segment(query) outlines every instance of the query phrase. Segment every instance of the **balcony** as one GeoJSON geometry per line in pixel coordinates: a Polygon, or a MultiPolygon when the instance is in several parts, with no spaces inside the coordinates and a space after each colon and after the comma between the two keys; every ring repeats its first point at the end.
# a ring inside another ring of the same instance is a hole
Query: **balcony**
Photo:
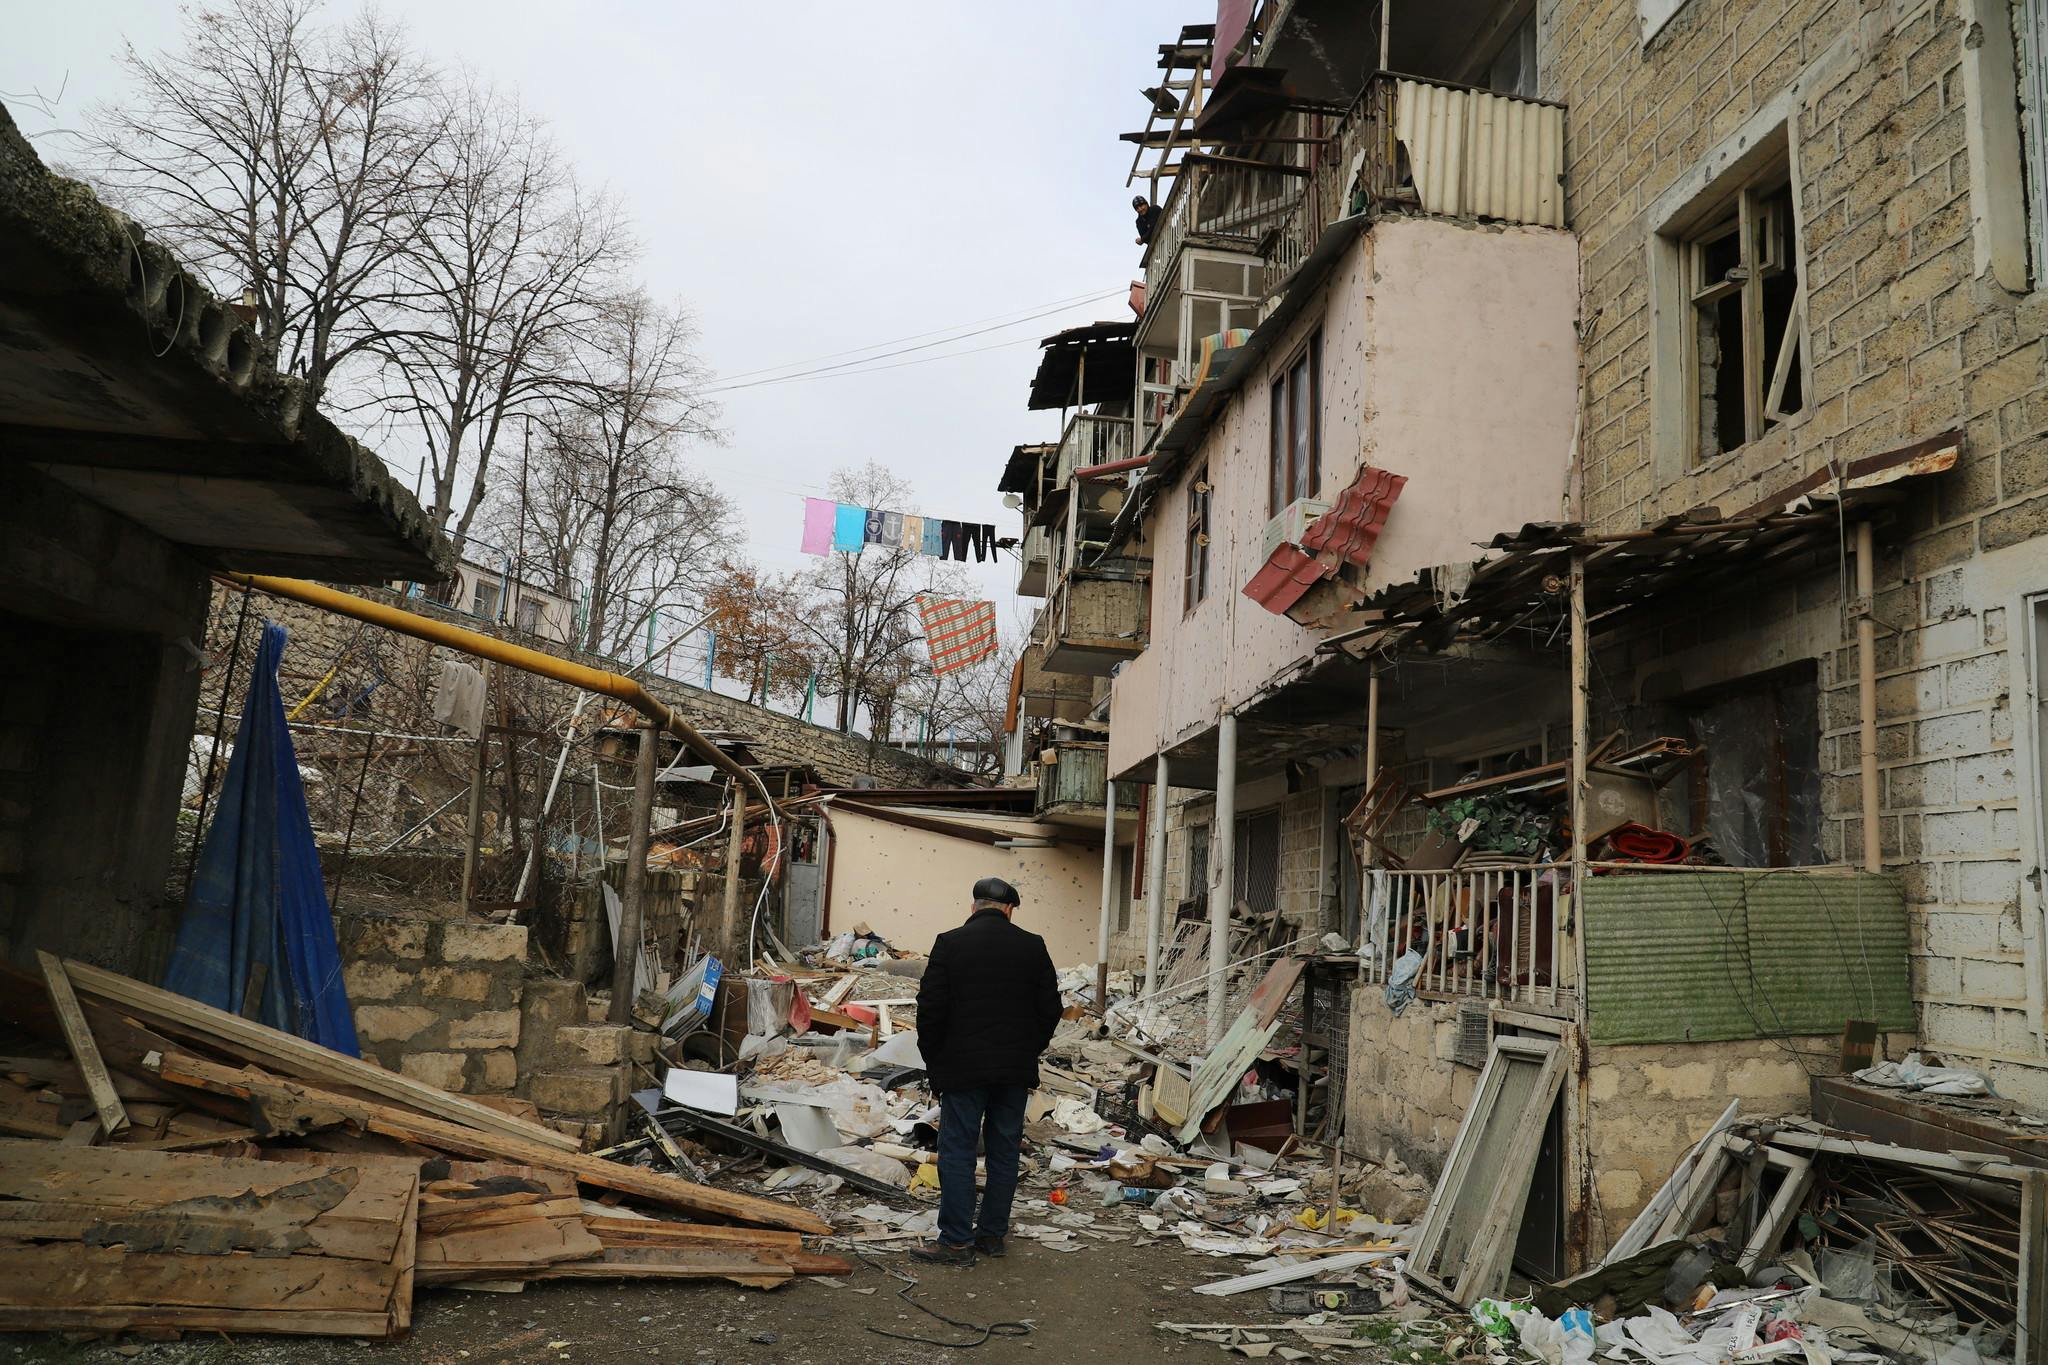
{"type": "Polygon", "coordinates": [[[1059,446],[1054,476],[1054,487],[1065,487],[1078,471],[1131,458],[1133,453],[1132,434],[1132,419],[1077,412],[1069,421],[1059,446]]]}
{"type": "Polygon", "coordinates": [[[1022,674],[1020,684],[1020,711],[1024,717],[1076,720],[1085,716],[1093,703],[1093,680],[1086,676],[1053,671],[1046,664],[1047,647],[1042,612],[1032,625],[1030,639],[1022,651],[1022,674]]]}
{"type": "Polygon", "coordinates": [[[1021,566],[1017,586],[1018,595],[1028,597],[1042,597],[1046,594],[1051,562],[1051,532],[1046,526],[1028,525],[1023,534],[1020,547],[1021,566]]]}
{"type": "Polygon", "coordinates": [[[1367,207],[1535,226],[1564,227],[1563,149],[1565,108],[1561,105],[1443,82],[1379,72],[1327,140],[1302,191],[1271,239],[1266,254],[1268,288],[1276,286],[1306,259],[1329,224],[1367,207]]]}
{"type": "Polygon", "coordinates": [[[1848,1018],[1875,1019],[1884,1030],[1913,1028],[1907,914],[1898,880],[1839,867],[1749,868],[1593,863],[1575,910],[1568,865],[1499,861],[1447,870],[1369,869],[1361,958],[1363,981],[1383,988],[1394,974],[1411,980],[1423,1000],[1474,1000],[1549,1013],[1571,1013],[1583,996],[1590,1040],[1600,1045],[1724,1041],[1754,1037],[1838,1034],[1848,1018]],[[1853,947],[1842,971],[1815,971],[1814,963],[1841,962],[1845,942],[1853,947]],[[1575,922],[1587,938],[1582,951],[1575,937],[1575,922]]]}
{"type": "Polygon", "coordinates": [[[1144,647],[1147,624],[1149,561],[1120,560],[1101,565],[1071,569],[1060,581],[1045,616],[1045,665],[1050,671],[1104,677],[1120,662],[1135,657],[1144,647]]]}
{"type": "MultiPolygon", "coordinates": [[[[1104,819],[1107,783],[1107,743],[1069,739],[1054,739],[1041,754],[1037,767],[1037,818],[1048,823],[1068,823],[1100,829],[1104,819]]],[[[1128,782],[1117,790],[1118,819],[1135,818],[1138,802],[1138,788],[1128,782]]]]}
{"type": "Polygon", "coordinates": [[[1192,245],[1258,255],[1267,236],[1294,215],[1311,174],[1306,168],[1229,156],[1189,153],[1183,161],[1144,258],[1148,306],[1176,286],[1178,259],[1184,246],[1192,245]]]}

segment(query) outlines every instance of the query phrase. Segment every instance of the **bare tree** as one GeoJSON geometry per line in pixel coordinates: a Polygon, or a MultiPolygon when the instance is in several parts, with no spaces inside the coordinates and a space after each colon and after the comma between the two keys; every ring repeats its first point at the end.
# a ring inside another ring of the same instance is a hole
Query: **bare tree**
{"type": "MultiPolygon", "coordinates": [[[[917,598],[928,592],[954,596],[962,591],[958,578],[932,559],[901,545],[873,544],[858,553],[835,553],[798,577],[800,611],[793,625],[815,645],[820,671],[837,698],[837,728],[849,731],[865,708],[876,734],[888,733],[896,695],[923,660],[922,631],[915,610],[917,598]]],[[[830,490],[837,501],[868,508],[891,509],[912,505],[912,489],[877,463],[834,472],[830,490]]]]}
{"type": "Polygon", "coordinates": [[[430,503],[459,548],[488,492],[498,443],[516,417],[535,415],[570,390],[564,367],[574,334],[597,323],[601,297],[617,293],[617,275],[632,249],[612,204],[582,192],[542,126],[523,112],[515,99],[471,82],[453,91],[442,135],[427,155],[425,177],[434,187],[415,194],[413,244],[394,264],[406,298],[407,326],[386,339],[388,406],[414,417],[423,435],[431,474],[430,503]]]}
{"type": "Polygon", "coordinates": [[[712,409],[695,396],[702,372],[690,348],[695,332],[686,314],[635,294],[613,300],[566,358],[573,392],[541,426],[522,491],[500,500],[499,537],[519,540],[554,592],[584,601],[583,647],[605,654],[623,654],[657,609],[698,605],[738,545],[736,518],[729,501],[683,466],[683,448],[693,440],[718,440],[712,409]]]}
{"type": "MultiPolygon", "coordinates": [[[[1002,776],[1002,752],[1013,672],[1021,646],[1013,642],[1000,645],[995,653],[974,664],[941,674],[919,671],[909,679],[894,701],[921,738],[934,742],[950,737],[965,748],[958,765],[984,777],[1002,776]]],[[[898,739],[912,738],[907,732],[898,739]]]]}
{"type": "Polygon", "coordinates": [[[121,60],[136,88],[131,103],[97,105],[91,114],[94,173],[111,197],[157,229],[223,293],[251,292],[260,334],[276,364],[303,377],[316,404],[338,368],[373,344],[390,319],[393,259],[409,247],[417,224],[423,162],[439,135],[435,74],[406,47],[402,33],[369,10],[332,29],[318,27],[310,0],[228,0],[223,6],[188,9],[180,50],[148,56],[128,45],[121,60]]]}

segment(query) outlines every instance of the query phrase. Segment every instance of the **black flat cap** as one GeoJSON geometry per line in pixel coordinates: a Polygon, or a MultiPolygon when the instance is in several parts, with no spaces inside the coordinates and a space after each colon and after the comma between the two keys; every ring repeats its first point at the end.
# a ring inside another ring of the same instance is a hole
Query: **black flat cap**
{"type": "Polygon", "coordinates": [[[979,880],[973,887],[973,897],[975,901],[1009,905],[1014,907],[1021,904],[1019,893],[1011,884],[999,878],[990,877],[979,880]]]}

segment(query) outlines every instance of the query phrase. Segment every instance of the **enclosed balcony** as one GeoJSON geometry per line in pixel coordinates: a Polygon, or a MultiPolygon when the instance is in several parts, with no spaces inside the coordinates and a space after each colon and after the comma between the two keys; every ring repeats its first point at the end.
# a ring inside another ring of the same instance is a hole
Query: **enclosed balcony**
{"type": "MultiPolygon", "coordinates": [[[[1107,793],[1107,742],[1057,737],[1049,741],[1038,755],[1036,813],[1041,822],[1100,829],[1104,821],[1107,793]]],[[[1118,788],[1116,801],[1119,822],[1136,819],[1139,788],[1127,782],[1118,788]]]]}
{"type": "Polygon", "coordinates": [[[1085,716],[1092,706],[1095,680],[1088,676],[1054,671],[1048,668],[1045,618],[1050,614],[1042,611],[1032,624],[1030,640],[1023,648],[1019,694],[1019,709],[1024,718],[1077,720],[1085,716]]]}
{"type": "Polygon", "coordinates": [[[1052,671],[1097,676],[1107,675],[1119,662],[1135,657],[1144,648],[1147,624],[1149,562],[1120,559],[1104,565],[1074,568],[1060,580],[1046,614],[1046,667],[1052,671]]]}

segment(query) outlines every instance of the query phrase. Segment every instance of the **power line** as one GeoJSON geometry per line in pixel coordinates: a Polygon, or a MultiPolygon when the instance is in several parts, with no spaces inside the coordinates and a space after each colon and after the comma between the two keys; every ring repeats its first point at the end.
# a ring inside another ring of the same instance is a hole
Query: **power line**
{"type": "Polygon", "coordinates": [[[782,370],[815,365],[819,363],[907,342],[917,341],[985,323],[994,323],[1020,312],[1047,309],[1056,310],[1112,296],[1123,291],[1113,290],[1103,293],[1088,293],[1042,304],[1036,304],[948,326],[868,344],[799,361],[714,377],[714,382],[720,385],[782,370]]]}
{"type": "MultiPolygon", "coordinates": [[[[863,369],[842,369],[838,367],[732,386],[739,389],[827,378],[857,377],[895,369],[953,359],[1010,347],[1035,343],[1035,338],[1026,337],[1007,340],[973,348],[863,369]]],[[[721,390],[708,390],[714,394],[721,390]]]]}
{"type": "MultiPolygon", "coordinates": [[[[828,374],[835,371],[856,370],[875,361],[925,350],[1035,321],[1077,307],[1080,303],[1070,303],[1021,318],[948,336],[941,339],[808,370],[740,383],[727,383],[712,386],[702,391],[708,395],[828,374]]],[[[1110,291],[1079,301],[1084,303],[1112,297],[1123,291],[1110,291]]],[[[954,354],[971,354],[976,352],[967,351],[954,354]]]]}

